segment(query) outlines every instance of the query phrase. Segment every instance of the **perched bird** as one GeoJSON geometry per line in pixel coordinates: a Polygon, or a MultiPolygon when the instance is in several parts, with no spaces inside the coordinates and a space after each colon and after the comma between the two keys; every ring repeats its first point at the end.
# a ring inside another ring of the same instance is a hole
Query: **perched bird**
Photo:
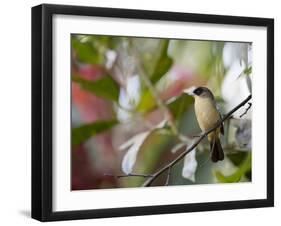
{"type": "MultiPolygon", "coordinates": [[[[202,132],[205,132],[214,127],[221,119],[221,115],[217,109],[216,104],[214,97],[212,93],[208,88],[204,87],[198,87],[191,90],[189,89],[187,92],[188,94],[193,96],[195,100],[194,106],[195,110],[196,117],[200,128],[201,128],[202,132]]],[[[224,153],[220,141],[220,132],[223,136],[224,132],[223,126],[222,124],[219,128],[208,134],[208,139],[210,143],[211,158],[213,162],[216,162],[224,159],[224,153]]]]}

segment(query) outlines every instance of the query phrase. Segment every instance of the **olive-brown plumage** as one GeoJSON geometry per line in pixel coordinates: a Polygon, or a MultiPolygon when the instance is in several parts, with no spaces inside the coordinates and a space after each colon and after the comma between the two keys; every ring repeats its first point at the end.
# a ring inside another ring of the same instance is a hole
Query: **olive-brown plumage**
{"type": "MultiPolygon", "coordinates": [[[[193,95],[195,99],[194,107],[196,116],[199,126],[203,132],[205,132],[212,128],[220,121],[221,117],[219,111],[217,110],[215,101],[214,97],[212,93],[208,88],[204,87],[198,87],[193,91],[193,95]]],[[[220,133],[224,134],[223,127],[222,125],[221,127],[212,132],[208,134],[208,139],[210,143],[211,158],[213,162],[216,162],[224,159],[224,154],[220,141],[220,133]]]]}

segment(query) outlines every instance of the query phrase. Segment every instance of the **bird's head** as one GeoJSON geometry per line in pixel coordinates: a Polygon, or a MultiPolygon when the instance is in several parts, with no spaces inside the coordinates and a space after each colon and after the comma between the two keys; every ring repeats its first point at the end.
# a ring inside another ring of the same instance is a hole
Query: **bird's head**
{"type": "Polygon", "coordinates": [[[186,90],[185,88],[184,93],[188,93],[186,94],[193,96],[195,98],[210,98],[214,100],[214,97],[211,91],[206,87],[192,87],[187,89],[186,90]]]}

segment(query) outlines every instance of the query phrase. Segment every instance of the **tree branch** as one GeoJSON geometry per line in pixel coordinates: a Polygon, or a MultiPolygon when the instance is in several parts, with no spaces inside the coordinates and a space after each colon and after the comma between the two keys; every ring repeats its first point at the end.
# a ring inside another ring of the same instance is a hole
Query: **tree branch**
{"type": "Polygon", "coordinates": [[[161,174],[172,167],[182,159],[198,145],[207,135],[216,129],[227,119],[235,112],[247,103],[252,97],[252,95],[249,95],[247,98],[229,112],[212,128],[207,131],[200,136],[194,143],[171,162],[159,170],[155,173],[143,183],[142,187],[147,187],[151,185],[161,174]]]}
{"type": "Polygon", "coordinates": [[[248,114],[247,113],[250,109],[252,105],[252,103],[248,103],[248,107],[246,109],[244,113],[239,116],[241,119],[244,115],[248,114]]]}
{"type": "Polygon", "coordinates": [[[151,177],[154,175],[146,174],[137,174],[132,173],[128,174],[117,175],[109,174],[103,174],[106,176],[114,177],[120,179],[118,178],[131,177],[141,177],[148,178],[146,177],[151,177]]]}

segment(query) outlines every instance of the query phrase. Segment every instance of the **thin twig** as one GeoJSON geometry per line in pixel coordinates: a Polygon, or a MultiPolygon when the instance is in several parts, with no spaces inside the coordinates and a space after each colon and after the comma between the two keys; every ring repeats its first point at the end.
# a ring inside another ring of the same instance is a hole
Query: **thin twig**
{"type": "Polygon", "coordinates": [[[119,180],[119,178],[130,177],[141,177],[148,178],[146,177],[151,177],[154,175],[146,174],[135,174],[131,173],[129,174],[120,175],[108,174],[104,174],[105,176],[109,176],[118,178],[119,180]]]}
{"type": "Polygon", "coordinates": [[[202,135],[192,135],[193,138],[197,138],[201,136],[202,135]]]}
{"type": "Polygon", "coordinates": [[[227,114],[213,127],[201,135],[194,143],[171,162],[156,172],[157,173],[152,174],[152,177],[148,178],[143,184],[142,186],[144,187],[148,187],[149,186],[164,172],[175,165],[178,162],[182,159],[198,145],[207,135],[216,129],[227,119],[235,112],[247,103],[252,97],[252,95],[249,95],[247,98],[234,108],[227,114]]]}
{"type": "Polygon", "coordinates": [[[241,119],[244,115],[248,114],[247,113],[250,109],[252,105],[252,103],[248,103],[248,107],[246,109],[244,113],[239,116],[241,119]]]}

